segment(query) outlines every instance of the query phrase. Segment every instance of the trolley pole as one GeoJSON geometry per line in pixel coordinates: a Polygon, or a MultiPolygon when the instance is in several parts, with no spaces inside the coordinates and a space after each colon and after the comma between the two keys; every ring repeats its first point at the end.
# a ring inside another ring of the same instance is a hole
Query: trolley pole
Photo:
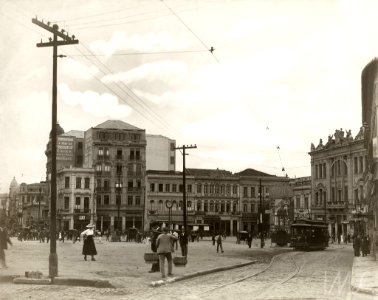
{"type": "Polygon", "coordinates": [[[264,241],[263,224],[263,208],[262,193],[262,189],[261,178],[259,181],[259,185],[260,203],[260,213],[259,217],[260,231],[261,242],[260,245],[262,249],[264,246],[264,241]]]}
{"type": "MultiPolygon", "coordinates": [[[[52,33],[54,37],[49,39],[50,41],[45,43],[41,42],[36,44],[37,47],[53,47],[53,72],[52,95],[52,119],[51,142],[52,147],[51,160],[51,192],[50,215],[50,243],[49,266],[49,277],[52,278],[58,276],[58,257],[56,251],[56,211],[57,189],[56,182],[57,172],[56,167],[57,145],[57,56],[58,58],[57,49],[58,46],[78,44],[79,40],[75,40],[75,36],[69,37],[67,33],[64,35],[65,30],[58,31],[59,27],[55,24],[51,26],[49,21],[46,25],[43,21],[39,21],[37,18],[33,18],[31,22],[52,33]],[[62,40],[58,40],[59,36],[62,40]]],[[[59,55],[59,57],[64,57],[63,55],[59,55]]]]}

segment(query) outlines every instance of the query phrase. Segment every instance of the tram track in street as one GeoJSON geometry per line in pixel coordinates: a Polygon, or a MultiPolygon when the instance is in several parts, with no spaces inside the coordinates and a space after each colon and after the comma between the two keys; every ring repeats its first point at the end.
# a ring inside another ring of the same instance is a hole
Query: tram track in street
{"type": "MultiPolygon", "coordinates": [[[[198,294],[195,296],[203,296],[208,295],[213,292],[220,289],[229,287],[236,284],[247,281],[250,279],[256,278],[270,271],[273,267],[276,261],[289,253],[281,253],[281,254],[274,256],[268,266],[263,269],[259,271],[226,283],[221,285],[217,285],[198,294]]],[[[301,265],[297,264],[294,258],[302,253],[295,253],[290,255],[289,255],[291,263],[296,268],[289,275],[282,279],[278,281],[267,284],[253,292],[253,299],[262,295],[268,290],[273,287],[278,285],[282,285],[294,278],[301,270],[301,265]]]]}

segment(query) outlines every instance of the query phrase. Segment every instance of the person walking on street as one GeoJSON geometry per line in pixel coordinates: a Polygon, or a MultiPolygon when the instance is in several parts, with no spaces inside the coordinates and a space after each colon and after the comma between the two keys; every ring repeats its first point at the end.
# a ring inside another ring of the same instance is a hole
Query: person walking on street
{"type": "Polygon", "coordinates": [[[215,233],[212,233],[212,242],[214,246],[216,241],[215,237],[216,237],[215,233]]]}
{"type": "Polygon", "coordinates": [[[354,255],[356,256],[360,256],[360,252],[361,240],[359,236],[360,235],[358,235],[354,237],[353,241],[354,255]]]}
{"type": "Polygon", "coordinates": [[[175,238],[174,236],[168,233],[168,228],[163,226],[162,231],[163,233],[158,236],[157,241],[157,252],[159,256],[160,267],[160,271],[163,279],[164,277],[165,279],[165,259],[167,259],[168,263],[168,276],[173,276],[172,270],[173,266],[172,261],[172,242],[175,238]]]}
{"type": "Polygon", "coordinates": [[[94,261],[96,261],[95,260],[94,256],[97,255],[97,251],[94,242],[94,225],[92,224],[88,224],[86,227],[88,228],[80,234],[83,236],[83,241],[84,239],[82,254],[84,255],[84,259],[86,262],[87,258],[87,255],[91,255],[92,256],[91,260],[94,261]]]}
{"type": "Polygon", "coordinates": [[[173,234],[176,239],[177,240],[173,240],[175,241],[173,242],[175,246],[175,250],[178,250],[178,241],[179,235],[177,231],[174,231],[173,234]]]}
{"type": "Polygon", "coordinates": [[[252,234],[250,231],[248,234],[247,240],[249,248],[251,248],[252,242],[253,236],[252,238],[252,234]]]}
{"type": "Polygon", "coordinates": [[[223,251],[222,240],[222,235],[220,234],[218,234],[215,238],[217,242],[217,253],[219,252],[219,248],[220,248],[222,253],[225,251],[223,251]]]}
{"type": "Polygon", "coordinates": [[[187,234],[185,230],[183,229],[179,236],[179,240],[182,256],[187,256],[188,248],[188,241],[189,239],[187,234]]]}
{"type": "Polygon", "coordinates": [[[8,268],[6,264],[5,253],[4,249],[5,250],[6,250],[8,246],[6,245],[12,245],[12,243],[8,235],[6,228],[1,225],[0,226],[0,261],[3,268],[8,268]]]}

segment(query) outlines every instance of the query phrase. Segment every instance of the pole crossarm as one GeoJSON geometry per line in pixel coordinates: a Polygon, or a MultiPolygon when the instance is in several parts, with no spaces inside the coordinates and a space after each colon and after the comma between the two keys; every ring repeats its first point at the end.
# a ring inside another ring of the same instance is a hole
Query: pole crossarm
{"type": "Polygon", "coordinates": [[[33,23],[54,34],[55,34],[61,38],[66,41],[70,41],[74,40],[75,36],[73,35],[72,37],[68,36],[68,33],[64,34],[65,30],[59,31],[57,30],[59,29],[58,25],[55,24],[51,26],[49,21],[46,25],[43,21],[39,21],[37,18],[33,18],[32,20],[32,24],[33,23]]]}
{"type": "Polygon", "coordinates": [[[77,44],[80,42],[77,40],[74,40],[70,41],[58,41],[54,42],[38,43],[35,45],[38,47],[46,47],[57,46],[68,45],[77,44]]]}

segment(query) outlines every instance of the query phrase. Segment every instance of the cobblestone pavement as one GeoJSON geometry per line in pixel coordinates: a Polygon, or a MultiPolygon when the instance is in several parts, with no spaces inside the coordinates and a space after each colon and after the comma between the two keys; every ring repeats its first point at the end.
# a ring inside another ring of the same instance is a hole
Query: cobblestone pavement
{"type": "MultiPolygon", "coordinates": [[[[160,290],[149,286],[152,281],[161,279],[159,273],[149,274],[150,265],[144,263],[143,253],[150,250],[146,244],[127,243],[95,242],[98,252],[97,261],[84,261],[81,252],[82,243],[64,242],[66,243],[57,242],[57,248],[59,277],[108,280],[118,288],[114,289],[62,286],[17,285],[9,283],[0,283],[0,299],[114,299],[144,299],[160,290]]],[[[255,241],[251,250],[244,244],[237,245],[234,239],[228,237],[224,244],[225,253],[216,254],[216,249],[209,240],[191,243],[189,245],[188,265],[184,268],[173,268],[176,276],[184,275],[193,272],[242,263],[257,259],[261,266],[266,265],[274,255],[281,252],[291,251],[287,248],[271,248],[268,241],[266,248],[262,249],[258,248],[258,241],[255,241]]],[[[14,245],[6,252],[9,269],[0,269],[0,276],[13,275],[22,275],[26,271],[41,271],[44,275],[48,275],[48,267],[49,245],[33,241],[21,242],[13,240],[14,245]]]]}
{"type": "Polygon", "coordinates": [[[143,293],[144,299],[336,299],[374,299],[367,295],[355,294],[350,293],[350,280],[353,255],[351,246],[330,245],[332,246],[324,251],[300,252],[294,251],[279,255],[269,264],[265,263],[249,266],[242,269],[230,270],[223,273],[216,273],[180,283],[180,282],[160,288],[156,291],[143,293]]]}

